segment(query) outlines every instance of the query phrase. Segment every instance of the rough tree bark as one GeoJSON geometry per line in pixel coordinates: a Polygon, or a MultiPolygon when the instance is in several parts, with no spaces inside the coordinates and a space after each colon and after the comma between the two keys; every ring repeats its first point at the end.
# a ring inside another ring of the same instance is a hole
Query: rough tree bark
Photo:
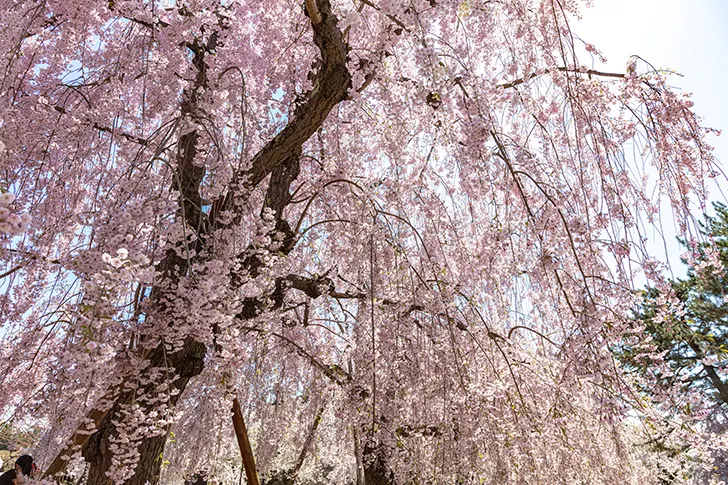
{"type": "MultiPolygon", "coordinates": [[[[132,391],[122,395],[102,420],[98,430],[91,437],[82,449],[83,456],[90,465],[89,474],[87,484],[105,484],[109,482],[105,474],[111,464],[110,439],[115,433],[115,427],[113,423],[121,406],[132,402],[134,397],[132,391]]],[[[199,374],[202,370],[205,351],[205,345],[191,340],[180,352],[166,355],[167,362],[174,368],[179,378],[172,384],[175,388],[183,390],[191,378],[199,374]]],[[[139,447],[140,459],[135,475],[126,483],[143,485],[149,481],[157,478],[161,465],[161,460],[168,433],[166,433],[144,439],[139,447]]],[[[165,357],[159,346],[150,355],[150,365],[162,365],[162,361],[165,357]]],[[[175,406],[180,394],[171,397],[171,405],[175,406]]]]}
{"type": "Polygon", "coordinates": [[[388,463],[386,447],[372,438],[365,441],[362,452],[364,465],[364,481],[366,485],[394,485],[394,474],[388,463]]]}

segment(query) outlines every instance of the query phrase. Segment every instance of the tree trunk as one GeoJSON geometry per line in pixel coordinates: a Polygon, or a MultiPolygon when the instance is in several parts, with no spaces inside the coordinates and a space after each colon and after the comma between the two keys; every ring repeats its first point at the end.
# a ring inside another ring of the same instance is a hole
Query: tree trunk
{"type": "MultiPolygon", "coordinates": [[[[177,217],[190,228],[197,232],[198,238],[193,244],[196,256],[188,259],[177,254],[173,249],[169,249],[157,268],[159,279],[150,294],[150,310],[147,316],[152,325],[156,317],[162,321],[175,318],[167,315],[169,310],[166,299],[174,300],[174,289],[204,248],[209,229],[202,221],[200,185],[206,173],[205,168],[194,164],[199,136],[195,129],[180,136],[177,142],[176,153],[177,164],[174,188],[180,192],[177,217]]],[[[122,391],[111,410],[104,418],[99,428],[81,450],[83,455],[90,465],[88,485],[105,485],[111,482],[106,474],[112,464],[110,444],[117,431],[113,423],[125,419],[121,413],[126,405],[135,403],[137,396],[154,396],[153,384],[134,391],[122,391]]],[[[167,399],[168,404],[172,409],[185,389],[190,379],[200,373],[204,367],[205,345],[188,337],[184,342],[182,349],[171,354],[166,354],[164,341],[160,341],[147,357],[148,365],[141,373],[143,378],[149,369],[164,368],[178,378],[167,383],[178,392],[167,399]]],[[[198,115],[198,91],[208,87],[206,54],[216,48],[218,41],[218,32],[214,30],[205,44],[197,39],[185,45],[193,54],[192,63],[196,71],[196,76],[191,86],[183,90],[181,112],[183,118],[195,119],[198,115]]],[[[139,460],[133,475],[125,484],[134,485],[154,484],[158,482],[168,430],[164,429],[162,434],[144,437],[138,446],[139,460]]],[[[154,408],[154,404],[147,405],[139,402],[148,412],[154,408]]]]}
{"type": "MultiPolygon", "coordinates": [[[[112,463],[110,445],[117,432],[114,422],[121,419],[120,411],[124,406],[134,402],[135,393],[129,391],[122,394],[101,422],[99,428],[82,448],[82,454],[90,466],[87,485],[107,485],[111,483],[107,475],[112,463]]],[[[192,377],[198,375],[204,367],[205,345],[188,338],[181,350],[175,353],[166,355],[166,362],[180,378],[172,382],[172,387],[180,392],[170,397],[169,404],[173,408],[192,377]]],[[[163,433],[142,439],[137,449],[140,457],[133,476],[124,485],[158,484],[168,430],[163,433]]],[[[160,346],[152,351],[149,358],[152,367],[162,366],[165,358],[164,351],[160,346]]]]}
{"type": "MultiPolygon", "coordinates": [[[[112,481],[105,475],[111,466],[111,454],[109,448],[109,437],[115,433],[115,428],[111,422],[111,416],[115,413],[109,413],[102,424],[98,435],[93,439],[89,441],[90,446],[84,449],[84,456],[91,465],[86,485],[109,485],[112,481]],[[97,454],[90,455],[91,451],[97,454]]],[[[162,458],[167,436],[164,434],[144,439],[138,448],[140,458],[133,476],[124,485],[133,485],[158,484],[159,476],[161,470],[162,458]]]]}
{"type": "MultiPolygon", "coordinates": [[[[313,38],[321,57],[321,62],[315,72],[313,86],[286,126],[253,157],[251,167],[245,172],[236,174],[235,180],[246,180],[250,187],[258,186],[270,174],[269,204],[275,211],[279,227],[288,227],[288,241],[280,251],[286,253],[292,249],[296,240],[287,223],[281,218],[283,209],[290,201],[289,186],[298,175],[298,159],[302,146],[321,126],[333,107],[345,99],[351,84],[351,76],[347,68],[348,50],[328,0],[311,0],[306,5],[312,20],[313,38]]],[[[200,184],[205,174],[204,168],[194,165],[198,134],[194,131],[181,136],[177,145],[177,165],[174,188],[180,192],[179,215],[184,218],[188,226],[199,233],[194,254],[203,253],[206,242],[217,224],[216,215],[222,210],[234,210],[234,199],[241,194],[233,186],[212,206],[216,209],[209,214],[201,213],[200,184]]],[[[112,463],[111,440],[116,434],[114,422],[123,421],[121,411],[135,400],[136,393],[121,391],[109,413],[99,412],[100,426],[87,442],[82,433],[76,432],[73,439],[77,446],[82,446],[82,455],[91,464],[88,485],[105,485],[109,483],[107,473],[112,463]]],[[[165,356],[162,344],[148,354],[149,367],[166,367],[180,377],[169,384],[179,392],[168,400],[169,407],[174,407],[190,379],[200,373],[204,365],[205,345],[188,338],[180,352],[165,356]]],[[[158,481],[167,434],[166,430],[160,435],[142,438],[138,448],[140,459],[134,474],[125,484],[135,485],[154,484],[158,481]]],[[[194,54],[192,62],[198,72],[193,85],[183,93],[182,116],[194,118],[197,114],[197,93],[200,88],[207,88],[207,66],[205,62],[205,54],[214,50],[217,43],[217,31],[210,35],[206,46],[197,40],[186,45],[194,54]]],[[[164,284],[152,289],[149,322],[153,322],[155,314],[164,320],[163,288],[175,288],[179,278],[194,261],[177,257],[172,250],[159,265],[158,271],[164,284]]],[[[283,301],[274,295],[262,295],[261,299],[249,299],[241,312],[240,318],[249,318],[257,313],[269,296],[273,296],[276,301],[283,301]]],[[[46,475],[61,472],[67,462],[65,447],[55,461],[54,471],[46,475]]],[[[250,260],[241,265],[251,273],[255,271],[250,260]]],[[[240,224],[240,214],[235,214],[231,225],[240,224]]]]}
{"type": "Polygon", "coordinates": [[[379,442],[373,437],[369,437],[364,444],[362,453],[364,469],[364,483],[367,485],[394,485],[394,474],[388,463],[388,453],[385,445],[379,442]]]}
{"type": "Polygon", "coordinates": [[[354,437],[354,447],[356,462],[356,485],[365,485],[364,461],[363,456],[361,443],[358,432],[355,427],[353,431],[354,437]]]}

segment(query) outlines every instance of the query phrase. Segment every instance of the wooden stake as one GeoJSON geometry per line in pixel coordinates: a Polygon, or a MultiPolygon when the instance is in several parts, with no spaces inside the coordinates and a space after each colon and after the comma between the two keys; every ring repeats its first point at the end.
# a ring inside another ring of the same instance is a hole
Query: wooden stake
{"type": "Polygon", "coordinates": [[[233,424],[247,478],[248,485],[260,485],[255,465],[254,457],[249,440],[240,405],[237,396],[233,400],[233,424]]]}
{"type": "Polygon", "coordinates": [[[45,472],[42,478],[49,478],[64,471],[72,455],[79,449],[85,445],[98,427],[109,411],[101,411],[97,409],[92,409],[87,415],[86,419],[72,436],[70,441],[58,454],[45,472]],[[87,422],[93,422],[93,427],[90,431],[87,422]]]}

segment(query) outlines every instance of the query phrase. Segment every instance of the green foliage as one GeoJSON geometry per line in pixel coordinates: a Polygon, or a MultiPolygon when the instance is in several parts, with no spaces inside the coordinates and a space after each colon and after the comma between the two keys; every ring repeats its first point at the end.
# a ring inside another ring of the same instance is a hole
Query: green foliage
{"type": "Polygon", "coordinates": [[[728,357],[728,251],[728,208],[722,204],[714,204],[716,216],[706,216],[700,230],[706,238],[706,242],[691,246],[687,241],[680,241],[688,250],[682,262],[689,266],[687,277],[670,280],[667,288],[647,288],[643,293],[644,301],[635,311],[634,332],[617,351],[617,357],[627,368],[650,378],[656,387],[644,390],[654,396],[658,390],[673,389],[676,385],[683,391],[698,390],[719,407],[728,407],[728,386],[720,371],[721,364],[725,364],[728,357]]]}
{"type": "Polygon", "coordinates": [[[41,435],[41,430],[38,428],[18,428],[11,422],[0,424],[0,459],[3,463],[1,471],[3,472],[11,468],[16,458],[22,454],[23,450],[28,449],[36,445],[41,435]]]}

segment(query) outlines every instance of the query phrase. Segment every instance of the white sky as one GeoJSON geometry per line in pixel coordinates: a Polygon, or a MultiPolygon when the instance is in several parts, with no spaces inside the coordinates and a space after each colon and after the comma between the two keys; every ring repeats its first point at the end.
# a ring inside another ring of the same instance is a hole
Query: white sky
{"type": "MultiPolygon", "coordinates": [[[[583,10],[584,18],[573,27],[578,35],[604,52],[608,60],[608,67],[623,72],[630,55],[636,54],[660,68],[671,68],[685,76],[672,78],[674,85],[694,94],[695,110],[704,117],[707,125],[720,129],[728,129],[728,93],[725,88],[728,83],[728,0],[596,0],[594,7],[583,10]]],[[[728,130],[725,136],[713,140],[722,159],[728,160],[728,130]]]]}
{"type": "MultiPolygon", "coordinates": [[[[704,118],[704,125],[725,131],[721,137],[709,137],[724,170],[728,168],[728,0],[595,0],[593,8],[583,8],[583,19],[571,26],[576,34],[602,51],[607,58],[607,70],[623,73],[630,55],[638,55],[658,68],[669,68],[683,75],[671,77],[671,85],[693,94],[694,110],[704,118]]],[[[669,258],[676,275],[685,274],[678,258],[682,250],[675,242],[669,241],[669,258]]],[[[723,194],[717,187],[711,187],[711,202],[717,200],[726,202],[727,184],[722,183],[723,194]]],[[[674,239],[674,235],[667,235],[667,239],[674,239]]],[[[654,245],[663,246],[657,240],[654,245]]]]}

